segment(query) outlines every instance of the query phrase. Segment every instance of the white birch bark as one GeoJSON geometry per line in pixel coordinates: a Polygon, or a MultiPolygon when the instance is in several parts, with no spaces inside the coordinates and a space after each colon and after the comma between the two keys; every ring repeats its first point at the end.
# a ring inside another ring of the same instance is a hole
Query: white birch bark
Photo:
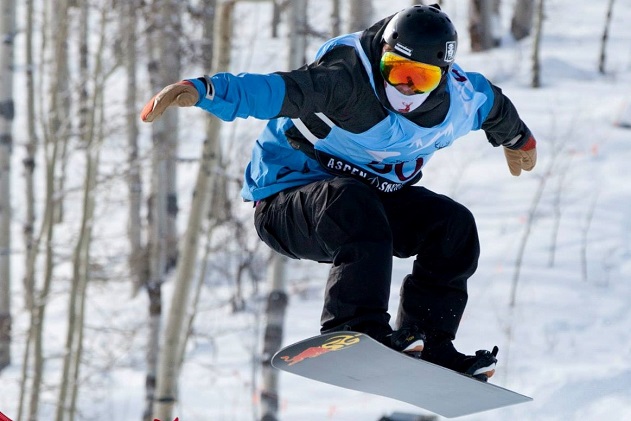
{"type": "Polygon", "coordinates": [[[12,217],[11,206],[11,158],[13,142],[12,132],[14,112],[13,89],[13,65],[15,26],[15,0],[3,0],[0,12],[0,37],[2,41],[0,48],[0,371],[11,363],[11,277],[11,221],[12,217]]]}
{"type": "MultiPolygon", "coordinates": [[[[24,402],[29,401],[26,409],[20,404],[20,412],[24,409],[25,417],[30,420],[38,420],[41,389],[44,371],[43,332],[46,307],[52,282],[54,266],[54,213],[60,198],[56,189],[55,177],[57,173],[60,144],[68,137],[68,111],[64,106],[68,97],[67,82],[66,44],[67,40],[67,24],[66,19],[68,4],[67,0],[59,0],[54,6],[47,2],[43,2],[41,63],[50,63],[50,84],[39,83],[37,96],[41,101],[40,106],[45,110],[41,121],[44,135],[45,181],[45,193],[43,214],[41,226],[33,241],[31,252],[27,254],[27,278],[35,284],[35,266],[40,245],[44,246],[44,256],[40,266],[42,273],[41,290],[32,293],[34,297],[30,315],[29,337],[32,363],[32,371],[24,370],[23,383],[30,382],[29,393],[25,393],[20,397],[24,402]],[[48,60],[47,53],[54,59],[48,60]]],[[[30,355],[25,355],[24,360],[28,360],[30,355]]]]}
{"type": "Polygon", "coordinates": [[[34,176],[36,164],[36,156],[39,142],[35,128],[35,105],[33,35],[33,6],[34,0],[26,0],[25,58],[26,62],[26,108],[27,140],[23,162],[25,182],[25,199],[26,213],[23,229],[26,252],[25,256],[24,299],[27,309],[32,309],[34,296],[34,272],[35,268],[29,265],[37,251],[34,247],[35,217],[35,183],[34,176]]]}
{"type": "Polygon", "coordinates": [[[68,29],[66,20],[68,0],[60,0],[54,7],[49,3],[44,2],[43,20],[44,24],[41,62],[47,62],[46,54],[51,53],[54,58],[50,65],[51,80],[49,88],[42,83],[38,85],[37,97],[42,98],[41,107],[49,111],[42,120],[44,137],[45,183],[44,209],[41,226],[33,244],[33,253],[29,254],[27,269],[31,269],[34,273],[40,246],[43,246],[44,256],[43,255],[41,289],[36,293],[31,314],[32,362],[33,367],[30,376],[30,391],[26,416],[30,420],[38,420],[41,388],[44,375],[43,333],[45,313],[52,282],[54,267],[54,252],[53,248],[55,231],[54,216],[59,194],[56,189],[56,175],[59,161],[60,139],[68,135],[67,128],[59,116],[64,114],[62,97],[67,96],[66,80],[62,81],[67,75],[67,65],[64,52],[68,29]],[[52,40],[51,46],[47,43],[52,40]]]}
{"type": "Polygon", "coordinates": [[[601,41],[598,70],[601,74],[605,74],[606,54],[606,49],[607,43],[609,36],[609,32],[613,10],[614,0],[609,0],[608,2],[606,18],[602,38],[601,36],[601,41]]]}
{"type": "MultiPolygon", "coordinates": [[[[284,332],[284,326],[285,312],[288,301],[285,278],[287,259],[279,254],[273,253],[268,274],[270,292],[267,301],[264,340],[262,354],[261,413],[264,420],[276,420],[278,416],[280,394],[278,386],[278,380],[279,372],[271,368],[271,357],[281,348],[284,332]]],[[[307,42],[306,37],[307,19],[307,8],[308,0],[299,0],[292,3],[292,13],[290,21],[290,33],[291,41],[288,67],[292,69],[301,67],[307,42]]]]}
{"type": "MultiPolygon", "coordinates": [[[[166,183],[166,244],[166,270],[169,271],[175,268],[178,256],[178,244],[177,219],[178,209],[177,186],[178,132],[179,123],[178,112],[164,113],[162,118],[164,125],[164,138],[166,155],[165,160],[165,178],[162,182],[166,183]]],[[[180,42],[182,35],[180,6],[182,1],[176,0],[166,0],[162,10],[163,16],[164,32],[161,44],[161,64],[160,68],[161,86],[165,86],[179,80],[181,71],[181,62],[180,42]]]]}
{"type": "MultiPolygon", "coordinates": [[[[162,297],[161,286],[168,271],[175,267],[177,256],[177,238],[176,221],[177,211],[176,174],[178,113],[173,110],[164,114],[160,120],[152,124],[153,136],[152,163],[152,176],[149,231],[149,278],[146,286],[149,297],[149,335],[147,347],[147,361],[146,400],[144,419],[150,419],[154,399],[162,317],[162,297]]],[[[180,79],[180,56],[179,39],[181,35],[180,1],[172,0],[154,0],[151,16],[153,31],[148,37],[151,60],[149,66],[151,83],[155,92],[180,79]]]]}
{"type": "Polygon", "coordinates": [[[535,0],[517,0],[514,7],[514,12],[511,21],[511,33],[515,40],[520,40],[530,35],[532,28],[535,0]]]}
{"type": "Polygon", "coordinates": [[[103,97],[103,85],[108,76],[103,73],[102,57],[104,53],[106,38],[107,9],[102,7],[100,15],[99,42],[94,53],[94,63],[92,75],[88,66],[89,57],[88,35],[89,9],[87,3],[83,1],[80,5],[79,28],[79,65],[81,92],[79,100],[79,132],[85,152],[85,176],[83,184],[82,217],[77,242],[74,249],[72,262],[73,272],[71,288],[69,296],[68,323],[64,360],[58,398],[56,416],[57,421],[71,421],[75,418],[83,344],[85,309],[90,262],[90,248],[92,237],[92,230],[95,207],[95,198],[101,142],[103,134],[103,97]],[[94,86],[94,92],[88,92],[88,86],[94,86]]]}
{"type": "Polygon", "coordinates": [[[290,68],[297,68],[306,63],[307,38],[306,34],[308,26],[307,23],[307,10],[308,0],[296,0],[291,3],[290,11],[291,15],[289,24],[291,34],[289,39],[290,43],[289,62],[290,68]]]}
{"type": "MultiPolygon", "coordinates": [[[[173,407],[177,400],[177,385],[186,337],[187,315],[188,304],[191,300],[191,293],[193,286],[194,267],[196,262],[201,228],[206,215],[206,211],[211,205],[210,201],[214,196],[214,190],[217,185],[212,178],[219,164],[221,154],[219,138],[220,121],[211,117],[208,130],[209,136],[204,145],[199,170],[197,176],[189,218],[182,244],[180,261],[178,265],[174,289],[164,335],[164,339],[161,349],[155,402],[153,408],[153,417],[161,420],[172,419],[173,407]]],[[[233,11],[235,4],[234,0],[218,4],[215,19],[216,36],[213,50],[216,56],[213,73],[228,70],[233,11]]]]}
{"type": "Polygon", "coordinates": [[[141,215],[142,209],[143,185],[141,173],[141,166],[139,161],[138,128],[137,93],[136,63],[138,0],[129,0],[119,3],[122,20],[124,46],[124,55],[123,59],[127,78],[126,93],[126,131],[128,150],[128,156],[127,160],[128,168],[127,179],[129,208],[127,230],[128,240],[130,245],[129,266],[133,281],[132,295],[136,295],[140,288],[147,283],[148,269],[146,251],[143,242],[143,223],[141,215]]]}
{"type": "Polygon", "coordinates": [[[349,15],[350,18],[349,23],[349,28],[348,32],[354,32],[363,30],[369,27],[373,23],[373,9],[372,0],[352,0],[348,3],[350,8],[349,15]]]}
{"type": "MultiPolygon", "coordinates": [[[[35,292],[34,287],[35,262],[34,257],[37,253],[34,236],[35,226],[35,189],[34,176],[38,143],[35,127],[34,71],[33,70],[33,18],[34,10],[33,6],[34,0],[26,0],[25,7],[25,51],[26,73],[26,103],[27,137],[25,156],[23,160],[25,183],[25,221],[23,227],[23,231],[25,248],[24,273],[23,283],[25,308],[29,311],[29,315],[33,318],[35,292]]],[[[22,360],[19,401],[18,406],[17,420],[20,421],[24,412],[27,395],[27,380],[30,367],[34,326],[29,324],[22,360]]]]}
{"type": "Polygon", "coordinates": [[[288,303],[288,296],[285,290],[286,271],[287,259],[282,255],[274,253],[271,259],[268,274],[270,282],[270,292],[267,299],[266,318],[262,359],[261,413],[262,419],[271,421],[278,419],[280,392],[278,385],[279,372],[271,366],[271,357],[281,348],[284,332],[285,309],[288,303]]]}
{"type": "Polygon", "coordinates": [[[496,38],[494,31],[494,27],[499,24],[499,0],[470,0],[469,7],[469,30],[471,46],[472,51],[482,51],[490,49],[499,44],[500,40],[496,38]]]}
{"type": "Polygon", "coordinates": [[[334,37],[341,35],[341,0],[332,0],[331,24],[331,36],[334,37]]]}
{"type": "Polygon", "coordinates": [[[536,88],[541,87],[541,79],[540,72],[541,68],[540,61],[540,44],[542,35],[544,14],[544,8],[545,4],[544,0],[537,0],[537,6],[535,18],[536,20],[534,37],[531,55],[532,64],[531,87],[536,88]]]}

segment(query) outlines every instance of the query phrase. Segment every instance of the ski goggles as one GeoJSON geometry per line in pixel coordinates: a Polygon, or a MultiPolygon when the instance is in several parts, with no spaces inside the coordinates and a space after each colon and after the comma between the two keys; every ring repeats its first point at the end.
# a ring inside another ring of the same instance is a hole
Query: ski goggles
{"type": "Polygon", "coordinates": [[[392,86],[405,85],[412,89],[416,94],[425,93],[431,91],[439,85],[442,75],[442,70],[440,67],[407,59],[390,51],[382,55],[380,63],[380,70],[383,77],[392,86]]]}

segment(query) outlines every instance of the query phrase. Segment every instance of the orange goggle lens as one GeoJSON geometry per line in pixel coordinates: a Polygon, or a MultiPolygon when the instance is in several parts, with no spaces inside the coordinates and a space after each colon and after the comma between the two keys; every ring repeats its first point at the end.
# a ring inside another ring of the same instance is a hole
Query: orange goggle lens
{"type": "Polygon", "coordinates": [[[407,59],[392,52],[385,52],[382,56],[380,63],[380,68],[382,75],[387,82],[393,86],[402,85],[406,85],[416,93],[425,93],[431,91],[437,87],[440,82],[442,75],[442,71],[440,67],[419,62],[407,59]]]}

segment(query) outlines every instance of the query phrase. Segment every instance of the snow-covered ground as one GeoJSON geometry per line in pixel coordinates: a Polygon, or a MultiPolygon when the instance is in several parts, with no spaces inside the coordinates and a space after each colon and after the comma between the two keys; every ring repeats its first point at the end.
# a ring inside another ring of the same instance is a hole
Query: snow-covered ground
{"type": "MultiPolygon", "coordinates": [[[[470,281],[470,299],[455,346],[468,353],[498,345],[500,349],[498,371],[492,382],[533,397],[533,402],[460,419],[470,421],[535,420],[539,421],[600,420],[631,420],[631,200],[631,130],[615,126],[631,100],[631,2],[616,1],[607,52],[607,75],[598,74],[597,63],[606,10],[604,1],[547,0],[542,45],[542,88],[530,89],[530,39],[482,54],[470,54],[466,39],[466,2],[446,2],[445,8],[460,29],[461,45],[457,60],[464,69],[484,73],[511,98],[538,140],[539,163],[534,171],[517,178],[510,176],[501,150],[489,146],[482,132],[472,133],[435,156],[425,169],[422,184],[466,204],[478,219],[482,248],[480,267],[470,281]]],[[[231,315],[224,286],[218,285],[204,297],[194,331],[199,334],[190,345],[180,384],[180,401],[174,413],[182,420],[253,421],[259,381],[252,367],[252,351],[260,348],[261,320],[252,312],[231,315]]],[[[81,413],[88,419],[137,420],[142,412],[144,387],[143,355],[145,300],[142,296],[130,300],[128,283],[91,286],[87,340],[99,341],[84,358],[95,373],[80,394],[81,413]],[[109,319],[109,337],[99,327],[103,319],[109,319]]],[[[385,398],[354,392],[284,374],[280,376],[281,421],[338,421],[375,420],[394,411],[422,414],[423,410],[385,398]]],[[[288,276],[291,294],[284,339],[286,344],[317,334],[326,266],[308,262],[290,262],[288,276]]],[[[243,36],[243,52],[235,58],[234,71],[264,72],[280,69],[270,57],[273,44],[261,37],[243,36]]],[[[0,378],[0,410],[10,416],[16,413],[20,368],[18,359],[0,378]]],[[[47,325],[47,346],[59,350],[65,334],[65,300],[52,298],[47,325]]],[[[269,4],[241,4],[237,6],[242,27],[264,28],[269,20],[269,4]]],[[[395,260],[390,308],[396,309],[399,283],[412,267],[410,260],[395,260]]],[[[375,0],[377,17],[393,13],[410,2],[375,0]]],[[[41,420],[51,419],[55,393],[45,389],[41,420]]],[[[25,330],[26,314],[16,314],[16,356],[25,330]]],[[[48,365],[49,385],[58,381],[59,355],[52,355],[48,365]]],[[[314,11],[314,16],[328,17],[327,11],[314,11]]],[[[258,123],[240,122],[241,129],[258,123]]],[[[167,303],[170,289],[168,284],[164,291],[167,303]]],[[[15,281],[16,297],[21,285],[15,281]]],[[[241,210],[251,211],[246,203],[241,210]]]]}

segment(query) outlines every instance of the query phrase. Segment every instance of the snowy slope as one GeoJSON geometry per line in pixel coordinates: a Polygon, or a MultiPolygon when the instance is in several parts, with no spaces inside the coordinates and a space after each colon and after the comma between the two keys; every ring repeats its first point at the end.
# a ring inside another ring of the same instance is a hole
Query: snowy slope
{"type": "MultiPolygon", "coordinates": [[[[513,101],[539,140],[539,162],[535,172],[515,178],[508,173],[501,150],[488,147],[482,133],[473,133],[438,155],[427,165],[422,183],[432,189],[451,195],[471,208],[478,221],[483,249],[479,270],[470,281],[470,301],[455,345],[466,353],[498,344],[500,363],[495,383],[535,397],[532,403],[463,418],[467,420],[631,420],[631,310],[628,302],[631,297],[631,189],[627,168],[631,158],[631,132],[613,126],[631,96],[631,31],[627,23],[631,17],[631,3],[616,3],[608,48],[607,75],[599,75],[596,69],[605,14],[603,2],[549,1],[544,26],[542,88],[530,89],[530,41],[483,54],[471,55],[463,41],[459,61],[465,69],[480,71],[500,86],[513,101]],[[509,306],[518,255],[528,230],[513,306],[509,306]]],[[[377,420],[380,416],[396,411],[419,413],[423,411],[387,399],[322,385],[295,376],[281,375],[282,420],[377,420]]],[[[315,290],[305,298],[291,297],[286,327],[286,344],[317,333],[322,283],[327,268],[301,263],[311,275],[309,285],[315,290]]],[[[225,399],[215,419],[238,420],[251,418],[237,408],[246,402],[235,399],[229,403],[225,399]]],[[[412,266],[410,261],[396,260],[390,307],[396,309],[399,283],[412,266]]],[[[463,29],[466,7],[449,3],[445,7],[463,29]]],[[[385,14],[398,9],[380,1],[378,9],[385,14]]],[[[185,400],[182,415],[189,410],[185,400]]]]}

